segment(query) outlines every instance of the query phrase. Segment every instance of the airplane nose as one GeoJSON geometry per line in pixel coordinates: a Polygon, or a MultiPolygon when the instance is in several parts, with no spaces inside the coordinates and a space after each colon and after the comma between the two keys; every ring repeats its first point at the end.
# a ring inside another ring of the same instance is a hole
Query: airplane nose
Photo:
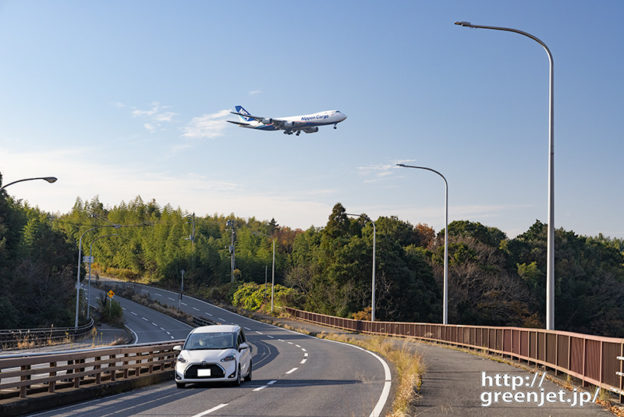
{"type": "Polygon", "coordinates": [[[343,113],[340,115],[342,115],[341,117],[341,121],[344,121],[347,117],[347,115],[343,113]]]}

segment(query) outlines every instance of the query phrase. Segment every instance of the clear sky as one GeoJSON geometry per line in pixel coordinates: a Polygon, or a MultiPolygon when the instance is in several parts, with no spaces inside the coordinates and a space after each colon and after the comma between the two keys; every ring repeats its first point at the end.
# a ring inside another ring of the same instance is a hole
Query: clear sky
{"type": "Polygon", "coordinates": [[[439,230],[444,224],[444,192],[442,180],[431,172],[393,167],[399,161],[441,170],[449,181],[449,220],[467,219],[498,227],[512,237],[528,229],[536,219],[547,222],[548,64],[544,50],[532,40],[512,33],[462,28],[452,23],[461,19],[477,24],[513,27],[533,34],[548,44],[555,60],[555,156],[556,226],[588,235],[623,237],[624,117],[624,1],[578,1],[262,1],[0,1],[0,167],[5,183],[24,177],[56,175],[60,180],[52,185],[40,181],[20,184],[6,190],[12,195],[51,212],[69,212],[77,198],[99,198],[108,207],[140,196],[202,215],[219,213],[270,220],[292,227],[324,226],[333,204],[341,201],[350,212],[365,212],[372,217],[395,215],[414,224],[423,222],[439,230]],[[317,133],[295,136],[237,128],[224,121],[237,119],[229,113],[237,103],[259,116],[288,116],[336,108],[349,116],[336,130],[326,126],[317,133]]]}

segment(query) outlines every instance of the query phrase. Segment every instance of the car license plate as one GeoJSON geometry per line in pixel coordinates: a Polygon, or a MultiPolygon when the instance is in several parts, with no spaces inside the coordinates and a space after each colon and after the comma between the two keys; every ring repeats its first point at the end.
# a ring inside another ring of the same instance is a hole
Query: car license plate
{"type": "Polygon", "coordinates": [[[211,370],[209,369],[198,369],[198,376],[201,377],[207,377],[211,376],[211,370]]]}

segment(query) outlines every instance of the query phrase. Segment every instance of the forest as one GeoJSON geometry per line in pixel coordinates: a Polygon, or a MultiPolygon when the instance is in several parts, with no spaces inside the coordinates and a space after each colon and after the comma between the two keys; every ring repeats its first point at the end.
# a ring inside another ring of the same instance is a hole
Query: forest
{"type": "MultiPolygon", "coordinates": [[[[245,219],[217,214],[201,216],[152,201],[146,202],[139,198],[107,208],[96,197],[89,201],[77,200],[71,212],[53,216],[8,197],[3,191],[0,200],[0,328],[71,325],[73,318],[74,289],[79,237],[83,236],[83,255],[94,255],[93,271],[101,275],[146,282],[177,290],[183,269],[185,292],[217,301],[251,303],[235,299],[242,293],[258,293],[259,284],[270,283],[274,240],[276,249],[275,281],[281,285],[282,303],[311,311],[346,317],[370,318],[373,227],[367,215],[353,219],[339,202],[334,206],[325,226],[302,230],[281,226],[274,220],[245,219]],[[230,246],[234,238],[235,270],[231,271],[230,246]]],[[[533,327],[544,328],[545,298],[546,225],[537,220],[525,233],[510,239],[500,229],[465,220],[449,223],[449,323],[533,327]]],[[[556,235],[556,329],[607,336],[624,337],[624,241],[603,236],[588,237],[558,228],[556,235]]],[[[427,225],[410,223],[392,216],[375,218],[376,234],[376,319],[390,321],[441,322],[444,239],[445,229],[437,232],[427,225]]]]}

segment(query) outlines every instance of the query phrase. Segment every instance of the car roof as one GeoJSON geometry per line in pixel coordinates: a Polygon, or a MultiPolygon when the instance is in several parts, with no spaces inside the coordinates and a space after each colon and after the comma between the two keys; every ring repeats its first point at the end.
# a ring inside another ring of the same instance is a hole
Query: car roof
{"type": "Polygon", "coordinates": [[[240,326],[236,325],[210,325],[208,326],[203,326],[193,329],[191,333],[215,333],[230,332],[232,333],[240,331],[240,326]]]}

